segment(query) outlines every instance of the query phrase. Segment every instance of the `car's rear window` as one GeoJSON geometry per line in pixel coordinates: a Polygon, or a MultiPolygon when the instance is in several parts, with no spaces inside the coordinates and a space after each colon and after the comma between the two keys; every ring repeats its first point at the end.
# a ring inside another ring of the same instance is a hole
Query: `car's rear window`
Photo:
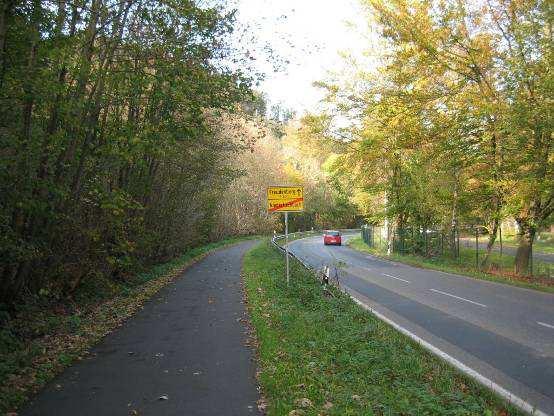
{"type": "Polygon", "coordinates": [[[328,231],[326,234],[330,236],[339,236],[340,234],[340,232],[334,231],[328,231]]]}

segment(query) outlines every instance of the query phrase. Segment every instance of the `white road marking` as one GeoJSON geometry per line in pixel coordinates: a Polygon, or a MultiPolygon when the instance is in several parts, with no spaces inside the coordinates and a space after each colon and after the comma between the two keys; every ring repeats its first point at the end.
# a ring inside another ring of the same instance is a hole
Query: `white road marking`
{"type": "Polygon", "coordinates": [[[429,289],[432,291],[438,293],[455,298],[461,300],[486,308],[488,306],[471,300],[467,299],[451,294],[434,289],[429,289]]]}
{"type": "Polygon", "coordinates": [[[452,365],[464,373],[476,380],[484,386],[489,388],[511,403],[517,406],[524,411],[534,416],[548,416],[546,413],[536,408],[536,406],[524,400],[480,373],[428,342],[403,327],[376,310],[355,297],[350,293],[344,290],[356,303],[376,316],[383,321],[387,323],[400,332],[412,339],[423,347],[452,365]]]}
{"type": "Polygon", "coordinates": [[[551,325],[543,322],[537,321],[537,325],[538,324],[545,327],[552,329],[554,329],[554,325],[551,325]]]}
{"type": "Polygon", "coordinates": [[[397,280],[402,281],[406,283],[411,283],[411,282],[388,274],[382,273],[383,275],[397,280]]]}

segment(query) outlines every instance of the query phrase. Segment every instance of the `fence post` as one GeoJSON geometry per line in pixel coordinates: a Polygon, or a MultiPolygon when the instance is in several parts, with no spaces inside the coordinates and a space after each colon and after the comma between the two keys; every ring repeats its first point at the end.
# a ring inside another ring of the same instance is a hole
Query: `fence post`
{"type": "Polygon", "coordinates": [[[425,227],[424,231],[424,235],[425,253],[425,257],[428,257],[428,237],[427,228],[425,227]]]}
{"type": "Polygon", "coordinates": [[[530,275],[532,278],[533,274],[533,245],[531,242],[530,251],[530,261],[529,266],[530,264],[530,275]]]}
{"type": "Polygon", "coordinates": [[[403,255],[404,253],[404,230],[401,226],[400,231],[400,254],[403,255]]]}
{"type": "Polygon", "coordinates": [[[456,226],[455,233],[457,241],[456,246],[456,256],[459,261],[460,258],[460,238],[459,229],[457,225],[456,226]]]}
{"type": "Polygon", "coordinates": [[[371,228],[372,227],[371,237],[372,243],[372,247],[375,248],[375,228],[372,224],[371,228]]]}
{"type": "Polygon", "coordinates": [[[500,223],[499,232],[500,250],[500,258],[499,262],[500,264],[499,269],[500,267],[500,272],[501,276],[503,275],[502,260],[503,251],[502,232],[502,226],[500,223]]]}
{"type": "Polygon", "coordinates": [[[478,236],[478,229],[476,226],[475,231],[475,237],[476,261],[476,270],[479,271],[479,255],[478,236]]]}

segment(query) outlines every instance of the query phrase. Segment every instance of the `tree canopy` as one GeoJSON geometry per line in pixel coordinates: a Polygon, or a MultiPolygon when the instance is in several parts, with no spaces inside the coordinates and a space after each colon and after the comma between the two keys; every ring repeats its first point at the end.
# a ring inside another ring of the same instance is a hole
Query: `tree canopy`
{"type": "Polygon", "coordinates": [[[231,140],[220,132],[226,115],[237,111],[237,105],[250,99],[251,78],[230,62],[245,59],[232,47],[230,36],[234,28],[234,14],[215,2],[210,7],[198,1],[134,0],[30,1],[6,0],[0,11],[0,148],[0,249],[2,285],[0,299],[11,299],[23,293],[68,293],[90,276],[105,275],[122,278],[137,265],[169,258],[190,245],[208,239],[216,216],[214,199],[218,192],[240,173],[225,163],[228,155],[250,145],[246,139],[231,140]]]}
{"type": "Polygon", "coordinates": [[[351,79],[320,84],[327,90],[327,101],[336,113],[351,120],[350,143],[341,154],[335,170],[336,176],[355,190],[352,197],[369,221],[378,222],[387,216],[399,228],[408,223],[423,227],[448,227],[463,222],[484,227],[493,241],[502,218],[513,217],[519,225],[520,243],[516,264],[516,272],[526,272],[533,238],[539,226],[551,223],[554,201],[552,137],[552,59],[552,4],[541,1],[489,1],[483,2],[396,0],[391,1],[365,0],[368,20],[379,36],[383,51],[378,69],[359,72],[355,83],[351,79]]]}

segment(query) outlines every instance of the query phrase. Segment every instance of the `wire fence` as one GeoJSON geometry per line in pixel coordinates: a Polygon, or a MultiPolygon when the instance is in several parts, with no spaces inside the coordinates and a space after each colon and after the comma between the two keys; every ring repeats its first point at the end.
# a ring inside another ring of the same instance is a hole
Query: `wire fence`
{"type": "MultiPolygon", "coordinates": [[[[517,247],[511,240],[507,242],[503,240],[502,232],[500,227],[490,251],[486,248],[490,235],[483,226],[459,226],[446,229],[436,229],[413,226],[409,225],[401,228],[397,227],[390,230],[390,238],[387,238],[387,230],[385,226],[364,225],[361,230],[361,237],[366,244],[379,252],[399,255],[420,257],[435,262],[476,271],[515,277],[515,258],[517,247]]],[[[554,268],[554,255],[536,251],[531,253],[527,271],[523,274],[529,277],[552,279],[554,268]]]]}

